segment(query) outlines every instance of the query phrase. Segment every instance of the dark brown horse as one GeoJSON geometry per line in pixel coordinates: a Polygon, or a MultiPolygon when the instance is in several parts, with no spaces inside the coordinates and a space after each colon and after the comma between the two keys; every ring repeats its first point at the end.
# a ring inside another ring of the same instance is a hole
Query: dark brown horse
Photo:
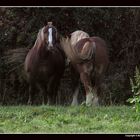
{"type": "Polygon", "coordinates": [[[72,105],[76,105],[77,103],[77,99],[79,87],[79,83],[78,79],[80,78],[82,83],[83,83],[86,93],[86,104],[87,106],[92,105],[99,105],[99,98],[101,86],[102,79],[106,70],[108,66],[109,60],[107,51],[107,47],[106,43],[102,38],[98,37],[88,37],[90,36],[86,33],[82,31],[76,31],[71,34],[71,38],[63,39],[62,38],[61,44],[63,48],[66,55],[70,61],[73,67],[74,72],[75,70],[75,76],[73,77],[77,77],[77,84],[75,84],[75,91],[73,95],[73,100],[72,105]]]}
{"type": "Polygon", "coordinates": [[[28,81],[30,86],[29,87],[29,97],[28,104],[32,104],[33,100],[33,97],[36,91],[36,88],[38,88],[42,94],[43,96],[43,103],[54,104],[56,100],[56,96],[58,89],[59,83],[64,71],[65,63],[65,57],[60,45],[60,42],[58,36],[57,30],[49,21],[48,25],[39,30],[39,32],[36,41],[34,45],[29,52],[26,57],[25,62],[25,70],[28,81]]]}

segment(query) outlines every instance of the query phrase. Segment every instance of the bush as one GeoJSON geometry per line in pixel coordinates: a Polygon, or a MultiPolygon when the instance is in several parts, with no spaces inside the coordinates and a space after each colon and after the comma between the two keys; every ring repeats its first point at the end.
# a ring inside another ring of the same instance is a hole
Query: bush
{"type": "Polygon", "coordinates": [[[130,104],[134,104],[135,111],[138,112],[140,111],[140,69],[139,71],[138,67],[136,67],[134,79],[133,81],[130,77],[130,82],[133,95],[133,97],[128,99],[127,102],[132,103],[130,104]]]}

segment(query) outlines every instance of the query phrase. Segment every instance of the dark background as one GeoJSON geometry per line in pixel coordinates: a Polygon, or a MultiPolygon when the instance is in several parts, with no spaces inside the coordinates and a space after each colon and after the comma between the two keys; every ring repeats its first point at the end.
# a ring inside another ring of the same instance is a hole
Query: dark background
{"type": "MultiPolygon", "coordinates": [[[[61,7],[29,8],[25,7],[21,8],[9,8],[1,7],[0,10],[0,104],[4,99],[4,104],[12,105],[21,104],[26,104],[28,97],[28,85],[24,79],[22,72],[23,68],[19,67],[14,70],[15,67],[20,65],[23,61],[23,56],[19,55],[17,60],[14,64],[9,62],[9,58],[6,58],[6,53],[12,49],[19,48],[31,48],[35,41],[39,29],[43,27],[50,19],[57,28],[59,33],[64,36],[67,35],[76,30],[82,30],[90,34],[90,36],[99,36],[105,39],[108,45],[109,55],[110,61],[110,65],[105,77],[103,84],[103,92],[102,96],[106,105],[119,104],[126,104],[126,100],[132,95],[131,91],[130,80],[134,75],[135,67],[139,65],[140,61],[140,19],[140,8],[128,7],[111,7],[107,8],[93,7],[61,7]]],[[[69,68],[66,68],[65,73],[61,81],[61,86],[59,92],[58,103],[68,104],[72,101],[71,94],[71,86],[72,82],[70,76],[69,68]]],[[[84,92],[82,85],[81,85],[79,98],[81,103],[85,99],[84,92]]],[[[36,97],[36,104],[40,104],[41,97],[36,97]]]]}

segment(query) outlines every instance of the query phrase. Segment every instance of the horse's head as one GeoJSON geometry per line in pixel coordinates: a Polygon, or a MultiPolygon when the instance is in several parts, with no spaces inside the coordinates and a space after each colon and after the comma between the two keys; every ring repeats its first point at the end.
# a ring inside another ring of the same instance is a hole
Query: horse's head
{"type": "Polygon", "coordinates": [[[46,49],[48,51],[55,47],[55,43],[56,44],[58,40],[57,29],[51,24],[49,24],[40,29],[38,34],[37,37],[36,42],[35,40],[34,48],[38,48],[38,52],[40,50],[42,50],[46,49]]]}
{"type": "Polygon", "coordinates": [[[53,49],[53,47],[56,43],[58,38],[57,34],[57,30],[52,24],[52,22],[48,22],[48,25],[44,27],[43,33],[44,31],[44,35],[45,43],[48,45],[46,45],[48,50],[50,50],[52,47],[53,49]]]}

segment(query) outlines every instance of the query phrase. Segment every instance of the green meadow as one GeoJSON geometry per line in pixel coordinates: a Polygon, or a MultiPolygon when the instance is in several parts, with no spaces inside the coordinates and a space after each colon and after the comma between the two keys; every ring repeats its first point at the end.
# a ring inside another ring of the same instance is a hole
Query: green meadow
{"type": "Polygon", "coordinates": [[[67,133],[84,133],[105,134],[132,133],[132,134],[136,133],[140,133],[140,113],[136,113],[134,109],[132,107],[124,106],[91,107],[82,106],[72,107],[64,106],[66,107],[58,106],[1,106],[0,109],[0,133],[8,133],[12,134],[19,133],[60,133],[64,134],[67,133]]]}

